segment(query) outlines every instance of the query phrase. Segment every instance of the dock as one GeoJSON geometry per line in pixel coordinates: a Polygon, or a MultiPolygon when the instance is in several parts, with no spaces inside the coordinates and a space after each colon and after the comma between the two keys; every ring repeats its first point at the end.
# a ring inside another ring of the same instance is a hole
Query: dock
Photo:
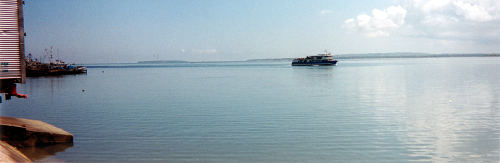
{"type": "Polygon", "coordinates": [[[59,60],[56,60],[56,62],[44,63],[36,59],[32,59],[30,54],[26,60],[26,76],[30,77],[41,76],[54,76],[59,75],[78,74],[87,73],[87,68],[84,66],[80,66],[72,64],[67,64],[63,61],[59,60]]]}

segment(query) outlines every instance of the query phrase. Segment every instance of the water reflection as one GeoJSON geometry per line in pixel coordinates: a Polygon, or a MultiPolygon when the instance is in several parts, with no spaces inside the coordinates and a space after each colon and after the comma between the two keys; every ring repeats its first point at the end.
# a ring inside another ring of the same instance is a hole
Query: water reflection
{"type": "Polygon", "coordinates": [[[35,92],[33,91],[38,91],[40,90],[34,90],[34,88],[45,88],[41,91],[43,91],[45,95],[50,95],[50,97],[58,97],[57,92],[55,92],[55,90],[60,89],[67,85],[67,81],[73,81],[77,82],[83,78],[87,76],[87,74],[75,74],[71,75],[52,76],[42,77],[29,77],[26,84],[20,85],[20,89],[24,89],[25,90],[27,94],[31,95],[32,94],[37,94],[40,92],[35,92]]]}
{"type": "Polygon", "coordinates": [[[361,77],[354,82],[357,86],[358,95],[364,111],[373,116],[366,116],[366,118],[374,119],[378,124],[380,133],[387,133],[395,136],[405,148],[414,161],[421,161],[444,162],[450,161],[467,162],[486,162],[490,160],[499,160],[500,154],[499,148],[500,144],[498,131],[499,127],[491,124],[499,125],[498,100],[499,85],[487,81],[489,77],[472,73],[480,71],[473,67],[467,67],[462,69],[450,68],[437,64],[424,67],[426,68],[407,66],[403,67],[397,66],[373,67],[369,69],[357,69],[357,74],[361,77]],[[427,73],[425,69],[433,70],[435,73],[427,73]]]}
{"type": "Polygon", "coordinates": [[[81,78],[38,78],[27,82],[26,89],[32,90],[33,98],[24,101],[14,100],[5,105],[4,114],[8,116],[18,116],[46,121],[75,134],[75,146],[63,153],[52,152],[52,156],[38,157],[42,162],[52,158],[73,162],[146,162],[150,161],[167,162],[368,162],[406,162],[411,161],[434,162],[498,162],[500,155],[500,125],[499,96],[500,88],[499,59],[471,64],[471,57],[446,64],[449,59],[388,60],[342,61],[339,66],[325,67],[292,67],[287,63],[280,66],[224,66],[135,69],[108,68],[104,75],[101,69],[90,69],[89,75],[81,78]],[[54,97],[49,96],[50,89],[54,91],[54,97]]]}
{"type": "MultiPolygon", "coordinates": [[[[48,157],[56,155],[56,153],[60,152],[64,152],[67,148],[69,148],[73,146],[73,143],[64,143],[62,144],[58,144],[45,146],[39,147],[28,147],[20,148],[19,150],[29,158],[34,161],[42,160],[48,157]]],[[[51,162],[53,161],[48,161],[51,162]]]]}

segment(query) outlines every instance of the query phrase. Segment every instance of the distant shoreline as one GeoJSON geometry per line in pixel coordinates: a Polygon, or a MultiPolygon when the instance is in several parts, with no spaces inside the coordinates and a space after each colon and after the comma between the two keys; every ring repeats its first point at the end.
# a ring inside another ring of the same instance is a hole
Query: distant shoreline
{"type": "MultiPolygon", "coordinates": [[[[495,53],[487,54],[483,53],[451,54],[440,54],[418,53],[368,53],[366,54],[342,54],[334,55],[334,58],[339,59],[372,59],[395,58],[434,58],[455,57],[500,57],[500,53],[495,53]]],[[[271,62],[281,61],[285,62],[286,61],[291,62],[294,58],[267,58],[265,59],[250,59],[238,61],[195,61],[173,60],[159,60],[139,61],[135,63],[140,64],[157,64],[178,63],[207,63],[230,62],[271,62]]]]}
{"type": "Polygon", "coordinates": [[[139,61],[136,63],[143,64],[156,64],[171,63],[186,63],[189,61],[175,60],[152,60],[150,61],[139,61]]]}
{"type": "MultiPolygon", "coordinates": [[[[370,53],[366,54],[344,54],[334,55],[334,58],[339,59],[369,59],[390,58],[433,58],[454,57],[500,57],[500,54],[446,54],[437,54],[417,53],[370,53]]],[[[267,59],[253,59],[245,60],[249,62],[266,61],[291,61],[296,58],[271,58],[267,59]]]]}

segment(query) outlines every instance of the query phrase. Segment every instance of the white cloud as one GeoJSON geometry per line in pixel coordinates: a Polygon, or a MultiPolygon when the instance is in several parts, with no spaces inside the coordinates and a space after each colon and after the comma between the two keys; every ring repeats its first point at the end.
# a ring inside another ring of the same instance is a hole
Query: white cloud
{"type": "Polygon", "coordinates": [[[487,9],[490,6],[483,6],[480,4],[474,4],[469,2],[457,1],[453,3],[456,8],[456,12],[458,16],[459,15],[463,16],[466,20],[482,22],[490,21],[494,19],[494,17],[489,13],[487,9]]]}
{"type": "Polygon", "coordinates": [[[403,7],[399,6],[391,6],[383,10],[373,9],[371,15],[363,14],[359,15],[355,18],[347,19],[344,23],[344,27],[348,29],[360,32],[365,35],[369,37],[390,36],[389,32],[398,28],[404,24],[407,11],[403,7]]]}
{"type": "Polygon", "coordinates": [[[369,37],[386,36],[396,32],[403,35],[411,37],[421,37],[442,40],[458,40],[480,42],[490,42],[493,40],[500,40],[500,0],[405,0],[400,0],[400,2],[411,2],[409,3],[400,3],[406,7],[396,6],[391,6],[384,10],[374,9],[371,14],[362,14],[354,18],[345,20],[344,27],[364,34],[369,37]]]}
{"type": "Polygon", "coordinates": [[[420,10],[424,16],[441,16],[455,17],[467,20],[468,21],[483,22],[495,20],[500,18],[500,2],[497,0],[413,0],[412,6],[420,10]]]}
{"type": "Polygon", "coordinates": [[[333,11],[331,10],[324,9],[326,10],[321,10],[320,13],[321,15],[325,15],[333,13],[333,11]]]}
{"type": "Polygon", "coordinates": [[[446,27],[459,22],[459,19],[453,16],[446,15],[442,15],[436,14],[438,15],[425,15],[423,19],[420,22],[421,24],[429,26],[438,27],[446,27]]]}
{"type": "Polygon", "coordinates": [[[451,0],[413,0],[414,4],[413,2],[414,7],[418,8],[423,12],[427,14],[433,13],[434,12],[443,10],[447,6],[451,3],[451,0]]]}
{"type": "Polygon", "coordinates": [[[417,27],[416,30],[420,30],[424,33],[426,37],[430,37],[438,39],[471,40],[481,41],[487,39],[485,40],[497,39],[500,35],[499,31],[496,29],[499,25],[500,15],[500,1],[496,0],[425,0],[413,0],[412,6],[418,10],[410,11],[416,21],[412,22],[417,27]]]}

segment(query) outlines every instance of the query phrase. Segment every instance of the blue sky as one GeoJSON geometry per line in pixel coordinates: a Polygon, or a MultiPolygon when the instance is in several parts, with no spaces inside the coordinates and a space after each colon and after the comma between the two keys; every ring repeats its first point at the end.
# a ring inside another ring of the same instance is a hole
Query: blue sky
{"type": "Polygon", "coordinates": [[[161,60],[213,61],[226,60],[240,60],[262,58],[300,57],[320,52],[327,49],[337,54],[384,52],[468,53],[474,52],[489,53],[500,52],[500,3],[493,0],[365,0],[359,1],[305,0],[301,1],[259,0],[192,0],[188,1],[140,0],[26,0],[25,7],[26,50],[36,56],[44,55],[44,49],[53,46],[59,50],[57,57],[70,62],[85,63],[133,62],[143,60],[154,60],[158,55],[161,60]]]}

